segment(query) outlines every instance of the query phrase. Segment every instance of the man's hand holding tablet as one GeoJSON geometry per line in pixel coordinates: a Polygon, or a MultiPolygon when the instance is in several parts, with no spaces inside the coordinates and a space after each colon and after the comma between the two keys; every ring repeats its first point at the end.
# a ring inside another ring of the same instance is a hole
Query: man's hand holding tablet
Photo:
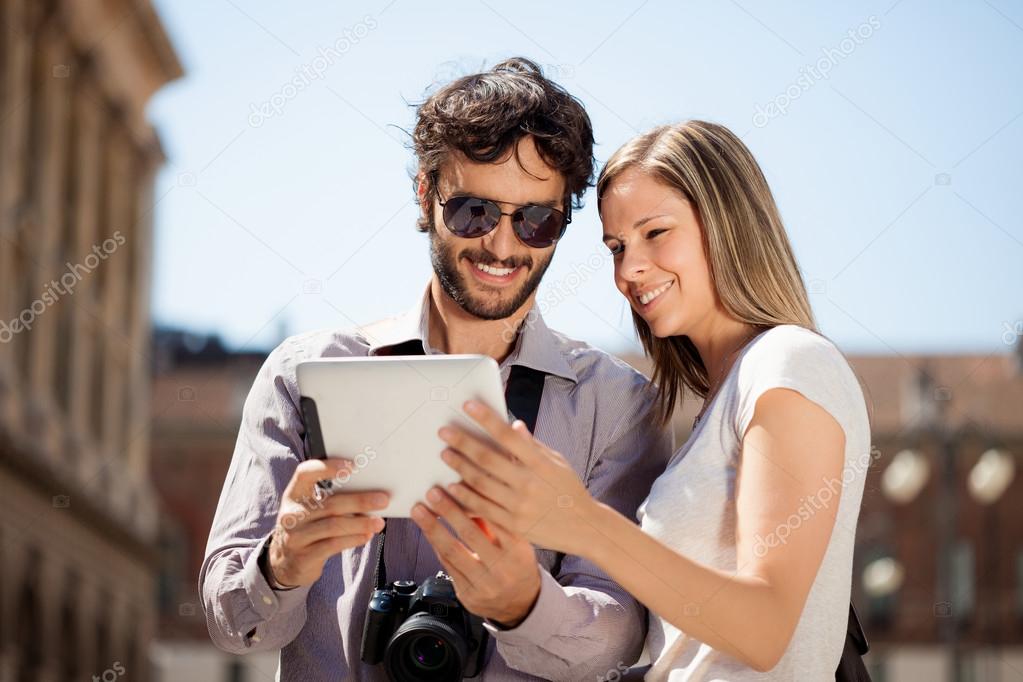
{"type": "Polygon", "coordinates": [[[368,515],[378,513],[388,505],[389,495],[381,491],[340,491],[331,495],[322,495],[317,487],[318,481],[343,478],[351,474],[353,462],[347,459],[332,457],[320,460],[308,460],[299,464],[284,492],[274,532],[269,543],[266,577],[272,586],[285,589],[312,584],[319,578],[326,560],[341,551],[367,543],[384,525],[383,518],[368,515]]]}

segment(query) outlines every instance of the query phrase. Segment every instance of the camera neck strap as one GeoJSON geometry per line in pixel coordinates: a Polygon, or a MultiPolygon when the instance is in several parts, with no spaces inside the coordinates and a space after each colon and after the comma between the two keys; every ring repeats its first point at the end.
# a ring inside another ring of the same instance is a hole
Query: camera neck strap
{"type": "MultiPolygon", "coordinates": [[[[535,430],[546,377],[546,372],[522,365],[511,365],[505,391],[505,398],[510,416],[523,421],[531,433],[535,430]]],[[[376,554],[375,589],[385,589],[387,585],[386,570],[384,556],[386,531],[386,527],[381,531],[376,554]]],[[[422,342],[416,338],[382,350],[380,354],[391,356],[412,356],[425,354],[422,342]]]]}

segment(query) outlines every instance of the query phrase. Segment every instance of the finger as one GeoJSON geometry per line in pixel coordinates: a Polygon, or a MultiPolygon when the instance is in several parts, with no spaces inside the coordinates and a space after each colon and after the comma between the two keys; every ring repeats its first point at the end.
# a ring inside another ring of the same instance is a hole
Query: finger
{"type": "Polygon", "coordinates": [[[343,458],[331,457],[324,459],[312,459],[301,462],[296,468],[288,487],[286,493],[295,498],[313,495],[315,484],[321,480],[329,480],[346,475],[347,471],[349,476],[354,465],[353,461],[343,458]]]}
{"type": "Polygon", "coordinates": [[[384,491],[366,491],[364,492],[343,492],[330,495],[322,502],[326,514],[356,514],[369,513],[383,509],[387,506],[390,496],[384,491]]]}
{"type": "MultiPolygon", "coordinates": [[[[493,537],[496,545],[501,548],[505,548],[510,547],[514,542],[525,540],[521,536],[514,533],[492,519],[485,522],[490,533],[493,537]]],[[[480,521],[484,521],[482,518],[480,521]]]]}
{"type": "Polygon", "coordinates": [[[447,566],[461,573],[466,585],[471,588],[475,583],[475,578],[478,574],[481,567],[480,559],[469,551],[470,550],[449,531],[430,510],[420,503],[413,507],[411,514],[413,520],[421,530],[433,548],[439,560],[447,566]]]}
{"type": "Polygon", "coordinates": [[[494,450],[493,445],[485,441],[479,436],[456,426],[448,426],[439,430],[438,435],[453,449],[463,454],[490,476],[510,486],[514,487],[521,477],[523,466],[504,453],[494,450]]]}
{"type": "Polygon", "coordinates": [[[332,515],[305,523],[291,530],[283,531],[289,548],[300,549],[332,537],[340,537],[353,535],[374,534],[380,532],[384,526],[384,520],[379,517],[343,515],[332,515]]]}
{"type": "Polygon", "coordinates": [[[514,429],[507,423],[506,419],[488,406],[478,401],[470,400],[465,403],[464,410],[503,448],[518,458],[527,465],[536,464],[539,460],[539,453],[535,447],[539,442],[526,432],[514,429]]]}
{"type": "Polygon", "coordinates": [[[496,546],[500,546],[497,537],[494,533],[490,524],[484,519],[478,516],[474,516],[470,519],[476,524],[487,539],[496,546]]]}
{"type": "Polygon", "coordinates": [[[490,565],[497,556],[496,547],[486,536],[475,522],[469,517],[452,497],[440,489],[435,487],[430,490],[427,495],[427,501],[433,511],[450,524],[460,540],[470,550],[478,555],[484,564],[490,565]]]}
{"type": "Polygon", "coordinates": [[[447,491],[463,508],[472,513],[480,516],[489,521],[493,521],[500,526],[515,528],[515,518],[504,508],[476,492],[464,484],[454,484],[447,487],[447,491]]]}
{"type": "Polygon", "coordinates": [[[364,533],[328,538],[315,543],[303,549],[303,558],[311,562],[323,563],[332,556],[345,550],[364,545],[372,539],[374,533],[364,533]]]}
{"type": "Polygon", "coordinates": [[[438,560],[447,575],[451,578],[455,588],[456,596],[464,604],[466,600],[466,592],[473,589],[471,581],[457,568],[451,565],[444,559],[438,556],[438,560]]]}
{"type": "Polygon", "coordinates": [[[448,449],[442,452],[442,460],[460,475],[465,483],[484,496],[507,508],[515,500],[517,493],[512,488],[489,475],[481,468],[468,459],[464,454],[448,449]]]}

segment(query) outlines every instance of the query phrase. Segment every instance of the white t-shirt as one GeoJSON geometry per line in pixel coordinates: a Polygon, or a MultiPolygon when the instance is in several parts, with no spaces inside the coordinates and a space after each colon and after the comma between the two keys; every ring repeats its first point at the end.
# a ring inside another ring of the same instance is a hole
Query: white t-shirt
{"type": "Polygon", "coordinates": [[[826,552],[787,650],[777,666],[767,673],[759,673],[740,661],[685,634],[650,611],[647,645],[653,664],[645,679],[696,682],[762,680],[832,680],[844,646],[847,626],[855,532],[866,473],[871,460],[869,425],[862,389],[846,360],[831,342],[812,331],[793,325],[780,325],[759,334],[738,355],[720,389],[686,443],[672,457],[665,472],[659,477],[636,514],[644,531],[694,561],[725,571],[736,571],[736,530],[735,483],[740,463],[741,438],[752,419],[757,398],[771,387],[794,389],[829,412],[843,428],[846,438],[845,465],[841,480],[822,481],[820,490],[801,504],[778,530],[758,540],[757,551],[780,545],[802,523],[840,494],[836,521],[826,552]]]}

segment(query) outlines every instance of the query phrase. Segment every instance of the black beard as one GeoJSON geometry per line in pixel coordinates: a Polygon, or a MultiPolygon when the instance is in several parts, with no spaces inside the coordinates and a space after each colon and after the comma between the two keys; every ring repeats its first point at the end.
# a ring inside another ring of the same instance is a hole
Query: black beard
{"type": "MultiPolygon", "coordinates": [[[[431,260],[434,270],[443,289],[464,311],[476,317],[487,320],[498,320],[508,318],[521,307],[537,288],[552,259],[553,253],[529,274],[526,280],[512,300],[503,303],[499,300],[495,303],[481,301],[473,297],[457,267],[459,258],[464,255],[474,262],[493,266],[499,262],[485,252],[464,251],[456,256],[453,246],[443,244],[434,231],[430,230],[431,260]]],[[[516,261],[499,263],[502,267],[532,266],[533,260],[527,257],[516,261]]]]}

